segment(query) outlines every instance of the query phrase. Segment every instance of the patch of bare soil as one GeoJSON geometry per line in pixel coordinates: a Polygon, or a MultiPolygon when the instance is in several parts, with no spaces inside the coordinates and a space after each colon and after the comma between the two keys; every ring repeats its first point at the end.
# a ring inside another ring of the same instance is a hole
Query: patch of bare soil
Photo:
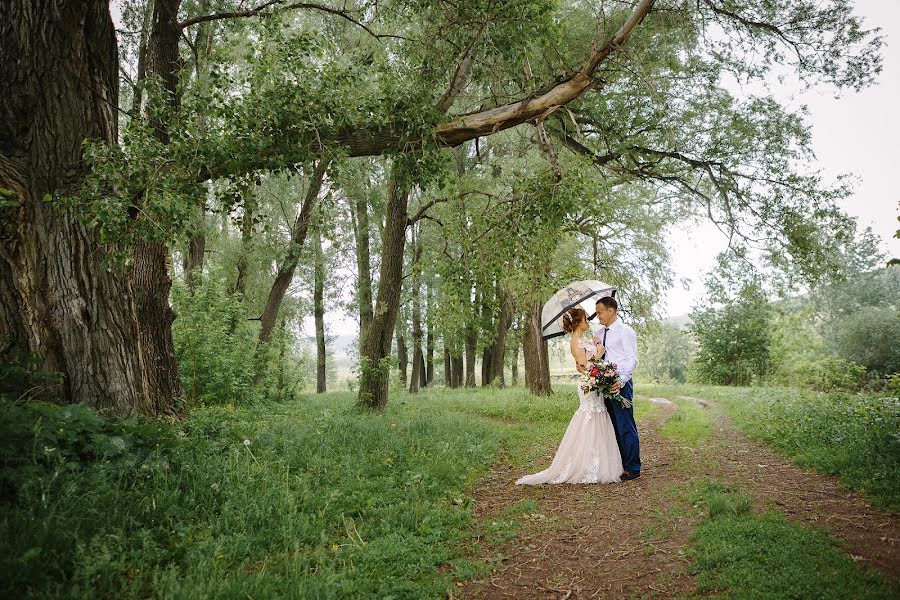
{"type": "Polygon", "coordinates": [[[755,442],[733,427],[727,418],[721,417],[713,424],[715,448],[713,462],[697,468],[718,480],[747,488],[757,500],[786,514],[789,519],[823,527],[830,531],[840,542],[844,551],[854,559],[890,578],[900,577],[900,516],[872,507],[863,495],[842,489],[836,478],[799,467],[761,443],[755,442]]]}
{"type": "MultiPolygon", "coordinates": [[[[500,554],[501,560],[489,577],[465,583],[455,597],[511,599],[553,598],[672,597],[693,590],[693,582],[684,570],[687,562],[682,549],[694,527],[689,517],[674,515],[665,522],[666,534],[662,540],[647,534],[647,526],[660,521],[660,513],[668,508],[653,500],[684,479],[684,474],[675,469],[669,444],[657,434],[658,429],[676,410],[675,405],[661,405],[655,415],[638,423],[641,440],[642,475],[639,479],[616,484],[517,486],[513,482],[524,474],[502,464],[480,482],[475,492],[474,510],[481,525],[504,519],[510,507],[524,500],[537,500],[544,520],[531,531],[522,531],[512,540],[494,545],[481,540],[488,555],[500,554]]],[[[551,448],[533,468],[538,471],[551,461],[556,448],[551,448]]]]}

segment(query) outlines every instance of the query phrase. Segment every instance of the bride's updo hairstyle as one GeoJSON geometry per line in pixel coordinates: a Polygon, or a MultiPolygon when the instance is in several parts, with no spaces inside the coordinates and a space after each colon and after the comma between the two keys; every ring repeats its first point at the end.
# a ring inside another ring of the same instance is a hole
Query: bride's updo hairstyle
{"type": "Polygon", "coordinates": [[[586,318],[586,314],[585,310],[579,307],[573,307],[563,315],[562,324],[563,331],[567,333],[572,333],[586,318]]]}

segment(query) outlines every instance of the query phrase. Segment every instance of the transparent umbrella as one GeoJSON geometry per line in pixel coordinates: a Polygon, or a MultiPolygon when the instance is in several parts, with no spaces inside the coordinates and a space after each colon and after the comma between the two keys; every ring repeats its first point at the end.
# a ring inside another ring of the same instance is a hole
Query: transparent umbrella
{"type": "Polygon", "coordinates": [[[597,299],[608,296],[614,297],[616,293],[616,288],[600,281],[592,280],[585,280],[570,283],[558,291],[543,305],[541,322],[542,326],[542,338],[549,339],[564,335],[562,327],[562,316],[566,311],[575,306],[581,306],[586,312],[589,319],[596,317],[595,304],[597,299]]]}

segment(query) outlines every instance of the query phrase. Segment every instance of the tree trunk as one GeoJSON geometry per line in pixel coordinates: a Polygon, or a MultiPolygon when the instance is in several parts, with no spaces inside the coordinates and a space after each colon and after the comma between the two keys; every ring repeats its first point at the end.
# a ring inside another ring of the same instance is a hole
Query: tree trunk
{"type": "Polygon", "coordinates": [[[203,268],[206,242],[206,238],[204,229],[204,216],[202,212],[195,226],[200,229],[190,237],[188,251],[185,257],[184,267],[185,273],[185,283],[192,294],[203,268]]]}
{"type": "Polygon", "coordinates": [[[507,339],[507,334],[512,322],[514,308],[511,298],[498,284],[497,289],[497,295],[500,302],[500,311],[497,323],[497,331],[495,340],[492,347],[490,383],[497,381],[502,388],[505,384],[504,377],[505,379],[504,367],[507,339]]]}
{"type": "Polygon", "coordinates": [[[184,395],[172,337],[172,324],[176,317],[169,303],[171,255],[166,244],[138,239],[135,243],[134,254],[136,258],[134,269],[134,280],[141,347],[146,371],[148,401],[152,414],[162,414],[170,411],[174,400],[184,395]]]}
{"type": "Polygon", "coordinates": [[[237,268],[237,276],[234,284],[230,290],[230,294],[239,294],[243,298],[246,291],[246,274],[249,263],[249,258],[252,252],[253,234],[253,221],[255,216],[256,204],[256,200],[255,195],[246,190],[243,195],[243,213],[241,223],[241,251],[238,259],[237,268]]]}
{"type": "Polygon", "coordinates": [[[11,344],[35,356],[41,369],[62,374],[61,399],[122,415],[154,412],[146,402],[144,375],[131,277],[128,273],[103,269],[105,255],[96,230],[85,227],[72,209],[61,209],[44,200],[45,195],[67,194],[81,185],[84,174],[81,152],[83,139],[100,140],[111,146],[117,144],[118,64],[115,34],[106,1],[62,2],[7,0],[0,3],[0,78],[6,88],[0,98],[0,187],[5,188],[0,207],[0,336],[10,339],[0,350],[0,360],[4,363],[11,344]]]}
{"type": "Polygon", "coordinates": [[[465,355],[465,387],[476,387],[476,381],[475,374],[477,345],[479,332],[478,319],[477,319],[480,302],[480,293],[476,289],[476,297],[471,307],[471,313],[469,321],[466,326],[464,339],[465,355]]]}
{"type": "MultiPolygon", "coordinates": [[[[492,366],[493,350],[493,343],[484,347],[482,354],[481,386],[488,386],[492,383],[493,364],[492,366]]],[[[481,327],[483,331],[488,332],[493,330],[493,317],[488,296],[486,293],[482,292],[481,297],[481,327]]]]}
{"type": "Polygon", "coordinates": [[[447,387],[453,387],[451,384],[451,362],[450,353],[445,343],[444,350],[444,385],[447,387]]]}
{"type": "Polygon", "coordinates": [[[550,382],[548,348],[547,341],[542,339],[541,330],[541,303],[532,303],[526,315],[523,333],[523,347],[525,358],[525,380],[530,392],[536,395],[548,395],[552,393],[550,382]]]}
{"type": "Polygon", "coordinates": [[[359,308],[360,330],[359,346],[361,351],[364,347],[364,341],[373,320],[372,293],[372,283],[370,253],[370,230],[368,210],[368,198],[364,195],[360,195],[355,200],[355,207],[353,220],[356,248],[357,270],[358,274],[357,299],[359,308]]]}
{"type": "Polygon", "coordinates": [[[279,266],[276,277],[269,294],[261,318],[261,327],[259,335],[259,344],[264,344],[269,341],[285,294],[292,281],[306,237],[314,208],[324,179],[327,165],[326,160],[319,160],[314,169],[299,213],[293,225],[288,249],[284,258],[279,266]]]}
{"type": "MultiPolygon", "coordinates": [[[[175,315],[169,303],[171,285],[170,272],[173,260],[165,242],[138,240],[134,248],[134,275],[140,342],[145,361],[148,402],[155,412],[166,412],[162,407],[171,406],[175,398],[183,396],[183,390],[174,349],[172,326],[175,315]]],[[[147,77],[159,77],[163,86],[158,91],[164,95],[164,100],[170,110],[177,111],[179,106],[177,86],[179,29],[177,23],[177,15],[181,0],[155,0],[146,57],[147,77]]],[[[168,123],[154,116],[150,121],[155,137],[163,144],[169,144],[168,123]]]]}
{"type": "Polygon", "coordinates": [[[462,387],[464,383],[464,361],[463,356],[461,353],[457,355],[451,355],[452,383],[451,387],[456,388],[462,387]]]}
{"type": "Polygon", "coordinates": [[[139,43],[135,82],[132,89],[133,97],[132,96],[131,116],[136,119],[141,117],[143,97],[143,86],[146,76],[146,58],[148,39],[153,11],[153,0],[147,0],[144,8],[141,33],[141,37],[139,43]]]}
{"type": "Polygon", "coordinates": [[[383,248],[377,296],[372,325],[366,337],[362,355],[363,366],[358,399],[361,404],[370,408],[381,410],[386,405],[388,397],[388,365],[386,360],[390,355],[392,337],[400,301],[406,226],[408,219],[407,211],[409,191],[398,184],[397,173],[392,173],[389,185],[385,224],[383,235],[383,248]]]}
{"type": "Polygon", "coordinates": [[[405,388],[407,380],[408,353],[402,319],[397,321],[396,327],[397,347],[398,365],[398,369],[401,380],[401,385],[405,388]]]}
{"type": "Polygon", "coordinates": [[[317,229],[314,236],[315,250],[314,312],[317,355],[317,384],[316,389],[317,393],[324,393],[326,389],[326,354],[324,320],[324,290],[325,268],[324,254],[322,249],[321,232],[317,229]]]}
{"type": "Polygon", "coordinates": [[[426,314],[425,318],[426,326],[426,344],[425,367],[425,386],[432,386],[434,382],[434,358],[435,346],[434,325],[433,308],[434,310],[433,287],[430,280],[426,280],[426,314]]]}
{"type": "Polygon", "coordinates": [[[409,392],[417,393],[420,386],[424,381],[422,374],[424,370],[422,347],[422,339],[423,335],[421,319],[421,290],[419,270],[419,264],[421,256],[421,249],[416,236],[416,230],[414,226],[412,239],[413,253],[411,269],[412,269],[412,336],[413,352],[412,369],[409,392]]]}
{"type": "Polygon", "coordinates": [[[519,332],[514,332],[512,344],[511,371],[511,383],[514,387],[518,385],[518,370],[520,338],[519,336],[519,332]]]}

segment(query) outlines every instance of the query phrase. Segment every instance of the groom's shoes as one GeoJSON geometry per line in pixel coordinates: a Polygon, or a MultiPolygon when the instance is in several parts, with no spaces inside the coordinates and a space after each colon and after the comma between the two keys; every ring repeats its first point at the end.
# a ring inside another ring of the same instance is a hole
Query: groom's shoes
{"type": "Polygon", "coordinates": [[[640,476],[640,471],[635,472],[623,472],[619,479],[622,481],[627,481],[639,478],[640,476]]]}

